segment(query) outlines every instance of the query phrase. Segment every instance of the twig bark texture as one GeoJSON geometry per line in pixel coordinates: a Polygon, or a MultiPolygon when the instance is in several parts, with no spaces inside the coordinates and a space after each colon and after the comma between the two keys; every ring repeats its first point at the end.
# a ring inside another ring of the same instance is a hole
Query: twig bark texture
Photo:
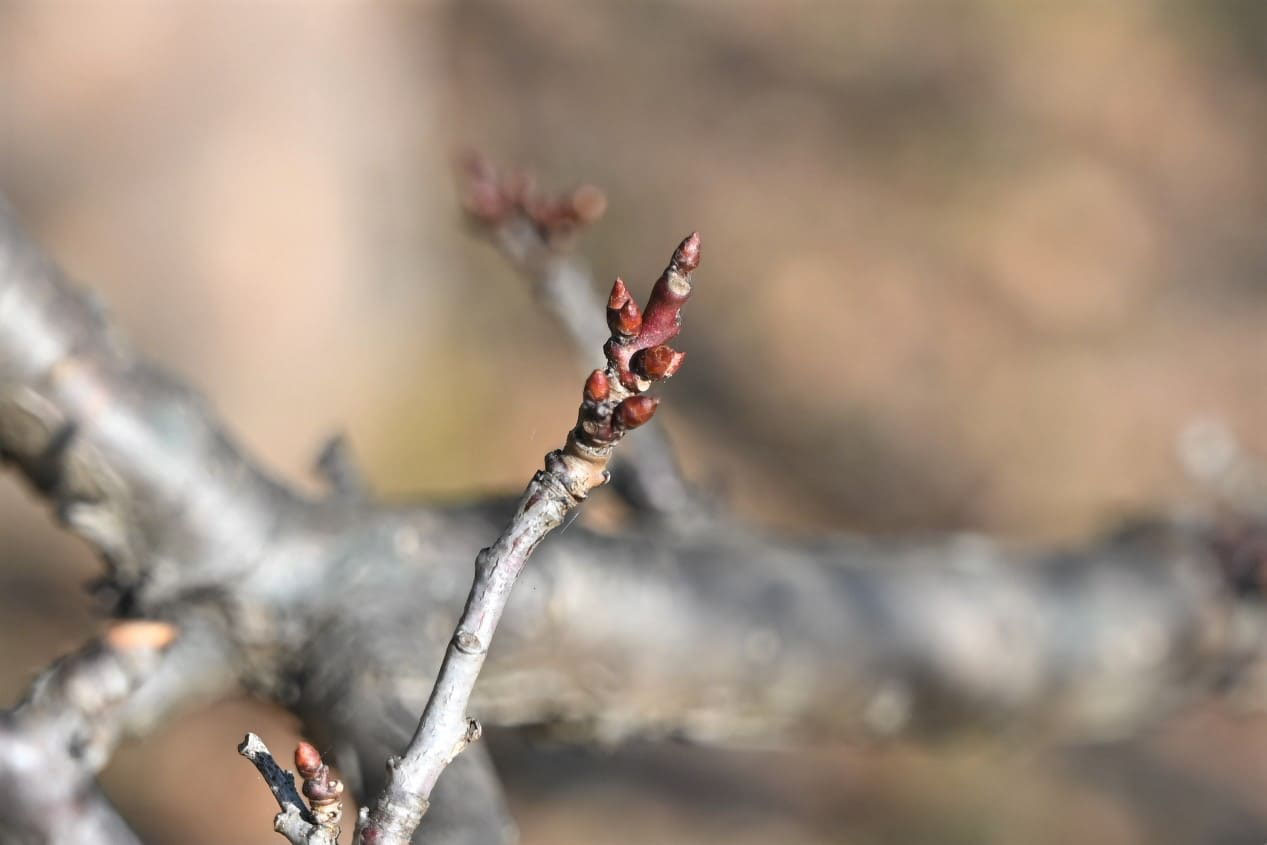
{"type": "Polygon", "coordinates": [[[593,372],[586,381],[577,421],[562,449],[547,454],[544,470],[537,473],[522,494],[509,523],[494,543],[476,557],[474,582],[415,734],[402,757],[390,760],[387,782],[374,807],[361,815],[356,840],[364,845],[405,845],[426,812],[433,787],[448,764],[480,735],[479,724],[467,716],[468,704],[496,629],[518,577],[535,548],[596,487],[606,482],[611,453],[627,432],[648,422],[658,401],[644,394],[654,381],[670,378],[680,366],[684,355],[663,344],[679,333],[681,309],[691,292],[691,274],[699,264],[699,235],[694,233],[680,244],[650,295],[644,321],[621,279],[616,281],[607,313],[612,335],[604,348],[608,367],[593,372]]]}

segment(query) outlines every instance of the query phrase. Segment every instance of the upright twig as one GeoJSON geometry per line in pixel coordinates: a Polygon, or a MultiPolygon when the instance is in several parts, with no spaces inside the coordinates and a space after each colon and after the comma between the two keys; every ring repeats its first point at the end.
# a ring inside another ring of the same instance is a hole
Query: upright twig
{"type": "Polygon", "coordinates": [[[547,454],[544,469],[536,473],[519,500],[513,517],[494,543],[480,552],[475,563],[475,578],[418,727],[403,756],[390,762],[387,783],[372,810],[362,810],[356,840],[365,845],[405,845],[427,810],[430,794],[445,767],[481,734],[479,724],[467,716],[467,706],[496,629],[517,578],[536,546],[596,487],[608,481],[607,467],[616,444],[631,430],[648,422],[659,401],[645,394],[653,382],[671,377],[680,368],[684,355],[664,345],[679,332],[682,307],[691,293],[691,275],[699,263],[699,236],[693,233],[680,244],[653,290],[644,313],[638,310],[620,279],[614,285],[607,315],[612,335],[604,347],[607,368],[593,371],[586,381],[577,420],[562,449],[547,454]]]}

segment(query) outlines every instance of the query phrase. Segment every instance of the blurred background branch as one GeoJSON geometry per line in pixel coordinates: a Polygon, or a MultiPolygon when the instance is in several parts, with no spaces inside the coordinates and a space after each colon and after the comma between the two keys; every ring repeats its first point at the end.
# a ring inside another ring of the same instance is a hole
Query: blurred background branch
{"type": "MultiPolygon", "coordinates": [[[[1254,3],[1133,3],[1024,8],[988,3],[713,4],[605,5],[478,3],[351,7],[118,3],[8,3],[0,11],[1,185],[41,244],[97,291],[138,347],[205,390],[245,442],[286,478],[305,475],[315,442],[347,429],[376,488],[442,497],[521,485],[572,401],[569,342],[522,315],[531,296],[493,254],[461,236],[448,173],[450,150],[471,141],[568,184],[583,178],[605,186],[614,205],[586,242],[597,277],[651,278],[664,239],[707,223],[712,265],[679,394],[697,397],[666,414],[690,475],[725,493],[747,519],[798,529],[923,533],[947,528],[1073,545],[1132,511],[1187,515],[1197,491],[1172,455],[1175,437],[1196,419],[1218,418],[1250,454],[1267,454],[1262,216],[1266,209],[1263,20],[1254,3]],[[542,432],[527,442],[473,430],[468,421],[496,416],[511,430],[542,432]],[[522,362],[514,402],[493,387],[507,360],[522,362]],[[753,361],[786,377],[741,390],[753,361]],[[463,338],[496,338],[474,357],[463,338]]],[[[1217,841],[1210,819],[1174,800],[1125,801],[1123,784],[1195,784],[1233,804],[1238,832],[1263,838],[1263,721],[1205,706],[1123,753],[1122,777],[1087,785],[1078,764],[1029,749],[1000,755],[963,742],[934,755],[902,745],[775,757],[634,747],[611,757],[527,747],[517,734],[492,738],[526,842],[601,841],[615,807],[631,823],[627,841],[836,842],[842,828],[864,841],[1217,841]]],[[[219,806],[242,806],[245,842],[273,811],[230,750],[247,726],[294,731],[287,717],[240,703],[162,731],[141,749],[125,750],[105,773],[106,789],[148,840],[185,840],[191,828],[225,834],[219,806]],[[224,762],[192,803],[177,778],[189,754],[224,762]]],[[[100,567],[6,475],[0,489],[0,668],[13,701],[37,668],[95,630],[90,609],[75,590],[100,567]]],[[[582,522],[603,529],[623,516],[611,500],[582,522]]],[[[438,574],[437,596],[457,595],[438,574]]]]}

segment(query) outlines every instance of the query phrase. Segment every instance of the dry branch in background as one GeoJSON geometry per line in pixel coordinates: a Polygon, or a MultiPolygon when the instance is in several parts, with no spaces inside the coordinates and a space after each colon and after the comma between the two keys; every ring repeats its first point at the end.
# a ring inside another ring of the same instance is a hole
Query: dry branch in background
{"type": "MultiPolygon", "coordinates": [[[[610,743],[632,736],[768,745],[1023,727],[1029,736],[1085,737],[1134,733],[1194,699],[1231,689],[1260,704],[1265,624],[1257,578],[1240,576],[1229,586],[1229,541],[1239,568],[1261,574],[1263,561],[1208,522],[1184,525],[1164,520],[1058,552],[1016,550],[978,536],[877,539],[848,536],[789,539],[715,513],[682,531],[663,513],[665,476],[651,472],[643,511],[634,531],[603,535],[577,526],[542,543],[508,603],[469,707],[487,724],[548,729],[578,741],[610,743]]],[[[121,737],[142,737],[182,706],[216,700],[239,685],[296,713],[314,744],[329,751],[352,795],[362,802],[384,789],[386,759],[408,743],[452,636],[472,559],[513,513],[514,503],[493,499],[458,506],[375,502],[341,446],[325,452],[321,465],[336,487],[325,497],[306,497],[266,473],[235,442],[197,394],[135,354],[90,298],[67,283],[2,210],[0,214],[0,454],[51,504],[59,520],[98,550],[106,569],[98,588],[119,617],[166,620],[180,635],[125,685],[91,669],[97,658],[74,657],[52,668],[31,694],[0,726],[0,827],[39,831],[69,796],[28,775],[31,759],[74,794],[99,842],[133,842],[92,779],[121,737]]],[[[434,844],[508,842],[514,832],[485,752],[478,744],[456,758],[439,780],[417,837],[434,844]]],[[[527,273],[556,273],[566,258],[536,221],[507,242],[539,250],[516,264],[527,273]]],[[[672,354],[625,358],[631,373],[673,366],[672,354]]],[[[618,294],[615,319],[632,335],[632,317],[618,294]]]]}

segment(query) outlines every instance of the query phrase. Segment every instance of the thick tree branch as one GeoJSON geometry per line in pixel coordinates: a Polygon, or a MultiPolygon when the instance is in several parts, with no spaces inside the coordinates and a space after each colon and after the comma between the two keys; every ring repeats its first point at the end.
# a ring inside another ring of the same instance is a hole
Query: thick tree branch
{"type": "Polygon", "coordinates": [[[124,602],[153,606],[198,588],[217,585],[242,575],[259,559],[280,519],[300,505],[296,497],[245,459],[195,393],[137,357],[107,324],[99,307],[63,283],[54,267],[26,242],[6,208],[0,212],[0,456],[18,464],[37,487],[55,503],[60,519],[100,550],[111,569],[110,583],[124,602]]]}
{"type": "Polygon", "coordinates": [[[679,245],[648,300],[647,319],[635,325],[619,320],[620,309],[633,303],[619,278],[613,290],[614,316],[609,317],[612,335],[604,347],[607,369],[594,371],[586,381],[577,421],[563,448],[547,455],[544,470],[537,473],[522,494],[510,521],[493,544],[482,550],[475,560],[475,579],[417,729],[402,758],[391,760],[387,783],[374,808],[363,813],[356,840],[367,845],[403,845],[409,841],[427,809],[432,789],[449,763],[480,735],[480,725],[466,716],[469,701],[493,637],[515,583],[534,550],[592,490],[609,480],[607,466],[615,448],[627,432],[649,422],[658,401],[644,395],[653,382],[671,377],[681,365],[683,356],[663,344],[679,333],[681,309],[691,292],[691,274],[699,264],[699,236],[693,233],[679,245]]]}
{"type": "MultiPolygon", "coordinates": [[[[469,707],[490,725],[547,725],[578,740],[614,741],[629,735],[674,735],[712,743],[797,741],[1024,726],[1060,738],[1136,732],[1192,699],[1232,688],[1261,705],[1263,618],[1256,576],[1229,583],[1223,543],[1211,543],[1205,526],[1169,526],[1095,541],[1063,554],[1007,550],[976,536],[879,541],[845,537],[797,541],[720,520],[697,532],[600,535],[575,526],[544,543],[509,603],[469,707]]],[[[301,715],[307,735],[332,752],[351,790],[363,798],[382,789],[384,760],[409,739],[449,642],[475,552],[502,528],[512,507],[500,501],[455,508],[380,505],[360,494],[308,500],[274,482],[237,448],[200,398],[131,353],[88,299],[63,279],[0,213],[0,452],[51,502],[67,525],[101,551],[110,568],[101,588],[115,595],[117,613],[170,618],[183,630],[153,681],[142,685],[119,717],[129,733],[145,733],[181,694],[214,697],[235,680],[301,715]]],[[[439,784],[420,832],[444,831],[444,842],[480,845],[509,839],[504,807],[481,748],[459,756],[439,784]]],[[[41,732],[53,757],[61,739],[41,732]]]]}

